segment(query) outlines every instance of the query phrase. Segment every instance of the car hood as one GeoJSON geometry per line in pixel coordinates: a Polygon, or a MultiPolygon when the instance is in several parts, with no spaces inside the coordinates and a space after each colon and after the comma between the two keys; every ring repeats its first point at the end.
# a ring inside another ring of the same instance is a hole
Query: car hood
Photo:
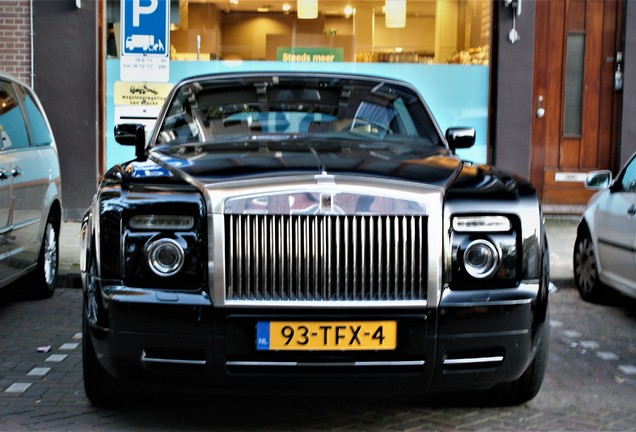
{"type": "Polygon", "coordinates": [[[464,162],[442,147],[422,147],[381,143],[349,143],[317,146],[311,145],[247,143],[243,143],[154,147],[149,154],[149,161],[131,163],[124,170],[126,178],[146,181],[168,176],[194,183],[208,185],[243,179],[268,179],[298,175],[354,175],[420,183],[459,193],[491,193],[516,194],[521,186],[531,188],[524,180],[486,166],[464,162]]]}
{"type": "Polygon", "coordinates": [[[431,147],[419,148],[414,145],[404,144],[364,142],[293,142],[246,142],[223,144],[174,146],[158,147],[151,152],[150,158],[163,166],[177,176],[193,177],[205,183],[215,183],[241,177],[296,175],[300,173],[307,174],[355,174],[421,182],[442,187],[459,174],[462,164],[458,158],[451,157],[447,149],[439,147],[431,147]]]}

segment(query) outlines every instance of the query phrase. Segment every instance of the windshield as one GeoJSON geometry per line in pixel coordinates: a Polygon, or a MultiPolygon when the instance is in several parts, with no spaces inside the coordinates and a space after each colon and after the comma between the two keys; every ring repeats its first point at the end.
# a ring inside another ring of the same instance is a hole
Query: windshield
{"type": "Polygon", "coordinates": [[[210,143],[249,139],[274,141],[307,136],[321,142],[332,138],[352,140],[381,140],[385,142],[412,143],[428,147],[441,145],[441,141],[433,122],[419,97],[411,88],[391,82],[336,76],[292,76],[214,77],[184,84],[175,93],[157,136],[156,144],[210,143]]]}

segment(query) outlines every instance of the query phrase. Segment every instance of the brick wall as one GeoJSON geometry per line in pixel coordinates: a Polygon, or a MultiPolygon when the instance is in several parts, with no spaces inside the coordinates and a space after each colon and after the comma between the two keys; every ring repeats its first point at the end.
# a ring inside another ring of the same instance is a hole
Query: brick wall
{"type": "Polygon", "coordinates": [[[0,70],[7,72],[19,78],[27,84],[31,84],[31,51],[30,28],[30,5],[29,0],[0,0],[0,70]]]}

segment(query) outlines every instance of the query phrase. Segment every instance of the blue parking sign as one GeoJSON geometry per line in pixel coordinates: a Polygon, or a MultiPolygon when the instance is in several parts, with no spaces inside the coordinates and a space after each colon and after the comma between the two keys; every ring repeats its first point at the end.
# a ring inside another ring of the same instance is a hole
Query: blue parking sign
{"type": "Polygon", "coordinates": [[[137,56],[168,57],[170,50],[169,40],[170,0],[121,0],[122,43],[122,56],[137,56]]]}

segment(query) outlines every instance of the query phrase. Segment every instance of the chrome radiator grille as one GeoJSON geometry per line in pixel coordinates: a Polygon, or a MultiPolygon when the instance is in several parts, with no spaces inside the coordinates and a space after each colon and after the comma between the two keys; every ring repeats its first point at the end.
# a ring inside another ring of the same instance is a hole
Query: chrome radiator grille
{"type": "Polygon", "coordinates": [[[225,238],[226,300],[267,301],[366,301],[425,300],[427,291],[426,216],[409,216],[261,215],[225,215],[225,238]]]}

